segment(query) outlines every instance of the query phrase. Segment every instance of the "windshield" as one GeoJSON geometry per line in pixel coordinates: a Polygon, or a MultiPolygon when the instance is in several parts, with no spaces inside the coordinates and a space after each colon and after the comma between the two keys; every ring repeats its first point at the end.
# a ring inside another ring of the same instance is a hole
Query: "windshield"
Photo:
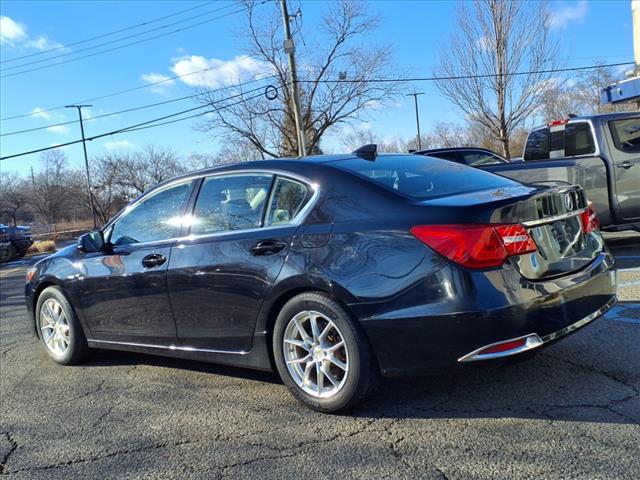
{"type": "Polygon", "coordinates": [[[422,155],[388,155],[379,156],[374,162],[358,158],[330,162],[330,165],[361,175],[378,184],[419,200],[425,200],[448,195],[466,193],[483,190],[521,185],[515,181],[481,170],[464,165],[422,155]]]}

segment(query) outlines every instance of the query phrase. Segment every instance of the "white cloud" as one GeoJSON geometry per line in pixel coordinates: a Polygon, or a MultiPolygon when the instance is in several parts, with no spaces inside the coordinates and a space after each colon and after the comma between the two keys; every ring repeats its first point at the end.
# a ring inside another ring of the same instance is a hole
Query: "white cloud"
{"type": "Polygon", "coordinates": [[[0,16],[0,44],[8,44],[12,46],[28,38],[26,31],[26,27],[23,25],[6,16],[0,16]]]}
{"type": "Polygon", "coordinates": [[[33,48],[39,50],[46,50],[55,49],[63,47],[63,45],[57,42],[51,40],[44,36],[40,36],[35,39],[30,40],[24,44],[26,47],[33,48]]]}
{"type": "Polygon", "coordinates": [[[51,120],[53,119],[53,115],[49,112],[48,111],[44,111],[44,109],[37,107],[32,110],[31,114],[35,117],[40,118],[47,120],[51,120]]]}
{"type": "Polygon", "coordinates": [[[62,125],[55,125],[57,126],[52,126],[47,128],[46,130],[53,133],[60,134],[65,134],[69,133],[70,130],[68,126],[62,125]]]}
{"type": "Polygon", "coordinates": [[[240,55],[229,61],[225,61],[213,58],[209,60],[201,56],[193,55],[176,60],[170,71],[181,76],[180,80],[190,86],[216,88],[248,80],[270,74],[272,70],[269,64],[252,58],[246,55],[240,55]],[[208,70],[198,73],[194,73],[204,69],[208,70]]]}
{"type": "Polygon", "coordinates": [[[30,49],[42,50],[46,50],[63,47],[60,43],[53,41],[42,35],[32,39],[27,33],[27,27],[23,24],[16,21],[6,16],[0,16],[0,44],[6,44],[12,46],[18,46],[30,49]]]}
{"type": "Polygon", "coordinates": [[[551,6],[551,11],[550,26],[557,28],[566,28],[570,22],[584,18],[586,16],[588,9],[587,0],[581,0],[577,2],[573,2],[557,4],[551,6]]]}
{"type": "Polygon", "coordinates": [[[143,81],[149,84],[155,84],[150,90],[155,93],[162,94],[167,93],[168,87],[169,87],[175,84],[175,81],[170,77],[163,74],[155,73],[150,73],[144,74],[140,77],[143,81]]]}
{"type": "Polygon", "coordinates": [[[118,141],[112,141],[106,142],[103,144],[104,148],[110,151],[126,149],[129,149],[135,147],[135,144],[129,141],[125,140],[122,140],[118,141]]]}

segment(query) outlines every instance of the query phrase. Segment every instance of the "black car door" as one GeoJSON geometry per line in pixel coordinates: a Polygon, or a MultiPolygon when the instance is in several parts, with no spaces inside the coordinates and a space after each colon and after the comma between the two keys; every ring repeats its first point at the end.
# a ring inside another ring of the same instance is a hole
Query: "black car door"
{"type": "Polygon", "coordinates": [[[304,213],[304,207],[310,200],[314,192],[306,183],[265,173],[238,173],[213,176],[204,179],[193,212],[189,239],[180,240],[172,249],[169,265],[168,280],[171,302],[175,318],[179,344],[186,348],[236,352],[250,350],[257,316],[263,301],[282,268],[293,236],[304,213]]]}
{"type": "Polygon", "coordinates": [[[172,246],[180,232],[185,209],[194,184],[190,180],[177,183],[152,193],[128,208],[106,232],[109,247],[107,251],[88,254],[82,259],[84,276],[78,283],[82,310],[94,340],[114,342],[129,342],[165,346],[176,342],[176,332],[167,289],[167,272],[172,246]]]}

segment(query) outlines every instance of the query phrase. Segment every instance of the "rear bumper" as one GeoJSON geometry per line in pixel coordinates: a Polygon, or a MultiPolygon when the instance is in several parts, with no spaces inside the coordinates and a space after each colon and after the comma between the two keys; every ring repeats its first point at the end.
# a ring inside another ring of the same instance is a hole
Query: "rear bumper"
{"type": "Polygon", "coordinates": [[[444,287],[439,295],[424,284],[409,288],[389,305],[352,307],[366,332],[378,359],[383,375],[392,376],[428,373],[461,365],[461,359],[492,344],[535,334],[540,341],[531,340],[527,347],[510,355],[541,347],[593,321],[612,306],[616,298],[616,277],[613,257],[605,250],[592,263],[582,270],[559,278],[535,282],[524,279],[515,269],[507,268],[486,272],[472,272],[452,267],[438,271],[439,283],[444,287]]]}
{"type": "Polygon", "coordinates": [[[492,344],[481,347],[458,359],[458,362],[471,362],[504,358],[542,347],[546,344],[554,341],[577,330],[590,323],[604,314],[615,305],[617,300],[614,296],[604,305],[594,312],[579,320],[557,331],[541,337],[537,333],[533,333],[514,339],[503,340],[492,344]],[[490,351],[496,349],[496,347],[505,347],[499,351],[490,351]],[[512,348],[508,348],[510,344],[514,344],[512,348]]]}

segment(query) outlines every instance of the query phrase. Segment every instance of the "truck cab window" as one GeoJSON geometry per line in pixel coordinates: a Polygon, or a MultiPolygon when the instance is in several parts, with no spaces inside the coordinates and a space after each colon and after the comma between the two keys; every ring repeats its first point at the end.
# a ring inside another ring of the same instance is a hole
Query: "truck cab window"
{"type": "Polygon", "coordinates": [[[529,136],[525,147],[524,158],[525,161],[533,160],[548,159],[549,157],[549,128],[543,128],[532,132],[529,136]]]}
{"type": "Polygon", "coordinates": [[[565,152],[565,156],[586,155],[593,154],[595,151],[595,144],[590,125],[584,121],[580,123],[576,123],[568,124],[565,129],[565,143],[564,148],[565,152]]]}

